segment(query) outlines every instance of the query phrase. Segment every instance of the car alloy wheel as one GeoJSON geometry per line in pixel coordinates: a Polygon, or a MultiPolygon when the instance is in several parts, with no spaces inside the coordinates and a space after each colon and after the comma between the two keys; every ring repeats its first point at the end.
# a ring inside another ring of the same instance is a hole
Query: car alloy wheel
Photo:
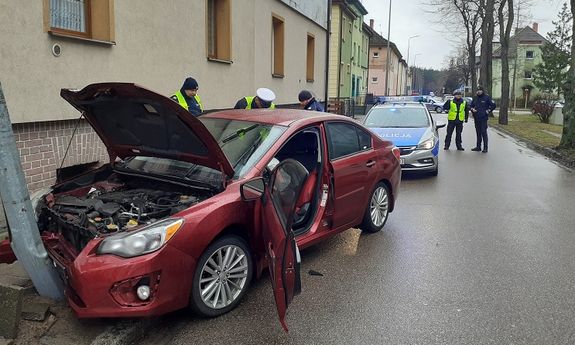
{"type": "Polygon", "coordinates": [[[442,108],[440,107],[438,107],[435,109],[436,113],[442,113],[442,108]]]}
{"type": "Polygon", "coordinates": [[[371,199],[370,206],[370,212],[372,221],[375,227],[382,227],[384,223],[387,218],[388,210],[388,197],[387,190],[383,186],[379,186],[374,192],[371,199]]]}
{"type": "Polygon", "coordinates": [[[390,198],[387,186],[381,182],[376,185],[376,186],[372,193],[367,206],[363,221],[360,227],[362,230],[370,233],[374,233],[380,231],[386,223],[389,214],[390,198]]]}
{"type": "Polygon", "coordinates": [[[239,302],[249,287],[252,275],[252,265],[250,252],[244,240],[235,236],[227,236],[219,239],[208,247],[198,262],[197,271],[194,278],[191,300],[191,307],[202,316],[214,317],[225,313],[233,309],[239,302]]]}

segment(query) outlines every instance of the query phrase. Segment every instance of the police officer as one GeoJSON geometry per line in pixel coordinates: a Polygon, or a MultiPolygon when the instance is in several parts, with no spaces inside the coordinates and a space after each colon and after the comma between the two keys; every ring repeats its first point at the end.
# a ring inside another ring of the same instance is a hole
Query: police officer
{"type": "Polygon", "coordinates": [[[197,93],[198,89],[198,84],[196,80],[191,77],[185,78],[185,80],[180,90],[170,97],[175,101],[181,105],[185,109],[189,111],[192,115],[197,116],[201,114],[203,110],[201,101],[200,97],[197,93]]]}
{"type": "Polygon", "coordinates": [[[477,138],[477,142],[476,147],[471,150],[476,152],[481,151],[484,153],[488,153],[488,136],[487,132],[489,115],[496,107],[495,103],[488,94],[485,93],[483,87],[479,86],[475,96],[471,104],[471,110],[474,120],[477,138]],[[483,141],[483,151],[481,148],[483,141]]]}
{"type": "Polygon", "coordinates": [[[324,109],[321,103],[317,101],[310,91],[304,90],[303,90],[299,93],[298,98],[299,102],[303,109],[308,110],[322,112],[324,112],[324,109]]]}
{"type": "Polygon", "coordinates": [[[462,139],[461,135],[463,130],[463,123],[468,121],[469,106],[466,101],[462,97],[462,93],[457,90],[454,94],[454,99],[447,101],[443,106],[444,110],[448,113],[448,119],[447,132],[445,140],[444,150],[449,150],[450,145],[454,128],[456,131],[456,146],[458,151],[464,151],[462,144],[462,139]]]}
{"type": "Polygon", "coordinates": [[[267,88],[258,88],[256,92],[256,96],[245,97],[237,101],[233,109],[253,109],[264,108],[275,109],[275,105],[273,101],[276,97],[275,93],[271,90],[267,88]]]}

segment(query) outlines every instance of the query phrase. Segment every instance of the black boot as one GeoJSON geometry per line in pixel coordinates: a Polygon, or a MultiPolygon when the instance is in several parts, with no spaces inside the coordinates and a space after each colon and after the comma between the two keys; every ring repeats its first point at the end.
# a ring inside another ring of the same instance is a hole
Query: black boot
{"type": "Polygon", "coordinates": [[[488,152],[488,148],[487,147],[483,147],[485,148],[481,151],[484,153],[487,153],[488,152]]]}
{"type": "Polygon", "coordinates": [[[464,148],[460,146],[460,147],[457,148],[458,151],[464,151],[465,149],[464,148]]]}
{"type": "Polygon", "coordinates": [[[475,148],[471,149],[471,151],[477,152],[481,151],[481,148],[479,147],[473,147],[475,148]]]}

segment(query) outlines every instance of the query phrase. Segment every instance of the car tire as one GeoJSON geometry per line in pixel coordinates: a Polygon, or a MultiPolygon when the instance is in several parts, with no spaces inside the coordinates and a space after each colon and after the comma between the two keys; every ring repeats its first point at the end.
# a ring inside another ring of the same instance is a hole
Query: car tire
{"type": "Polygon", "coordinates": [[[382,182],[379,182],[370,195],[360,228],[363,231],[369,233],[375,233],[380,231],[384,226],[388,218],[389,214],[390,197],[389,190],[386,184],[382,182]]]}
{"type": "Polygon", "coordinates": [[[438,114],[442,113],[443,109],[440,107],[436,107],[435,109],[436,113],[440,113],[438,114]]]}
{"type": "Polygon", "coordinates": [[[252,279],[254,267],[250,250],[245,240],[240,237],[234,235],[221,237],[208,246],[198,261],[192,284],[192,289],[190,299],[190,307],[195,314],[204,317],[216,317],[224,314],[235,308],[241,300],[249,288],[252,279]],[[227,264],[235,264],[229,267],[224,267],[223,271],[217,271],[214,263],[218,265],[220,260],[218,255],[221,254],[223,262],[228,251],[233,257],[228,260],[227,264]],[[208,288],[211,283],[215,286],[215,292],[208,288]],[[228,301],[227,296],[231,291],[233,298],[228,301]],[[226,296],[222,296],[221,289],[226,292],[226,296]],[[206,291],[206,295],[202,297],[202,290],[206,291]],[[209,305],[207,301],[211,304],[215,301],[216,305],[209,305]],[[215,295],[220,293],[220,297],[215,295]],[[234,278],[240,276],[243,278],[234,278]],[[212,298],[208,297],[213,294],[212,298]]]}

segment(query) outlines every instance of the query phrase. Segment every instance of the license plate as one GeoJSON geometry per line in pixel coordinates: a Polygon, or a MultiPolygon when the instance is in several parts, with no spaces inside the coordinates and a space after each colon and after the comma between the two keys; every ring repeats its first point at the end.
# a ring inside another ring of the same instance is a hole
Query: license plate
{"type": "Polygon", "coordinates": [[[400,165],[404,165],[405,163],[405,159],[404,158],[400,158],[400,165]]]}

